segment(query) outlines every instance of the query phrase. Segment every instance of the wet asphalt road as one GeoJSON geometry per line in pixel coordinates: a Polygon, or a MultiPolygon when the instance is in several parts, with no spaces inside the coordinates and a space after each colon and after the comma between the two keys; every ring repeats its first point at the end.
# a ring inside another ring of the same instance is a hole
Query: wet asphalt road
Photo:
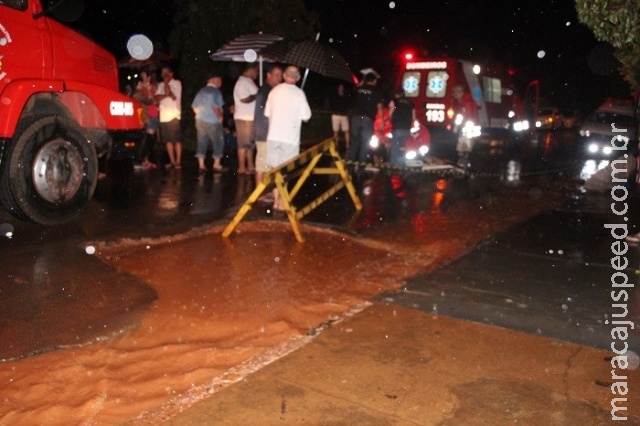
{"type": "MultiPolygon", "coordinates": [[[[122,325],[133,321],[156,297],[155,291],[124,272],[112,270],[84,251],[94,242],[159,237],[181,233],[213,223],[227,223],[254,187],[254,176],[237,176],[233,173],[198,176],[195,163],[187,152],[183,170],[114,171],[100,181],[90,206],[78,218],[63,226],[47,228],[20,222],[0,210],[0,224],[13,227],[13,238],[0,237],[0,341],[13,343],[4,347],[0,360],[28,355],[33,348],[42,351],[121,331],[122,325]]],[[[573,175],[560,174],[567,186],[565,206],[559,210],[548,212],[485,244],[470,255],[430,275],[413,279],[402,292],[379,296],[384,300],[449,315],[602,347],[610,340],[603,318],[611,309],[607,288],[611,272],[608,259],[611,249],[601,224],[611,216],[608,197],[581,193],[573,175]]],[[[489,197],[506,186],[524,191],[534,190],[542,178],[534,172],[567,168],[575,159],[575,135],[571,132],[541,133],[535,142],[504,146],[500,140],[487,141],[472,157],[472,167],[476,173],[472,179],[451,178],[445,202],[454,203],[460,199],[489,197]]],[[[359,191],[378,192],[373,209],[356,217],[344,190],[304,220],[336,226],[346,231],[357,232],[359,228],[400,220],[398,203],[412,202],[393,196],[398,184],[393,178],[382,173],[367,184],[359,178],[355,183],[359,191]]],[[[434,176],[405,175],[406,186],[433,187],[434,176]]],[[[640,204],[633,198],[629,226],[637,229],[640,204]]],[[[266,207],[256,206],[248,219],[273,215],[266,207]]],[[[631,260],[629,271],[634,280],[638,254],[634,248],[629,255],[631,260]]],[[[425,191],[408,191],[418,197],[425,197],[425,191]]]]}
{"type": "MultiPolygon", "coordinates": [[[[640,291],[631,289],[628,303],[621,300],[614,302],[611,297],[611,277],[614,272],[610,263],[612,238],[603,223],[616,223],[610,212],[606,197],[599,197],[598,208],[587,213],[576,208],[559,209],[545,212],[488,241],[469,254],[428,275],[411,278],[403,290],[381,294],[378,300],[445,315],[605,349],[611,348],[611,320],[629,320],[637,324],[640,319],[640,291]],[[612,303],[622,303],[628,307],[612,307],[612,303]],[[613,313],[623,318],[612,318],[613,313]]],[[[629,278],[629,282],[638,285],[637,271],[640,259],[638,247],[632,247],[626,255],[630,265],[623,271],[629,278]]],[[[632,330],[628,340],[631,350],[640,354],[640,335],[632,330]]],[[[640,201],[635,197],[633,209],[637,212],[640,207],[640,201]]]]}

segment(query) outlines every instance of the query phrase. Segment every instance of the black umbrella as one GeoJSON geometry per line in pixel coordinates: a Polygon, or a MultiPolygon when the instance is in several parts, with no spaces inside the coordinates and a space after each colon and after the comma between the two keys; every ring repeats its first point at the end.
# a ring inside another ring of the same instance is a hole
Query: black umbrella
{"type": "Polygon", "coordinates": [[[284,41],[278,42],[264,48],[260,52],[263,56],[277,61],[295,65],[315,72],[327,77],[335,78],[348,81],[353,81],[352,73],[345,60],[340,53],[333,49],[316,41],[309,40],[305,40],[292,45],[288,42],[284,41]]]}

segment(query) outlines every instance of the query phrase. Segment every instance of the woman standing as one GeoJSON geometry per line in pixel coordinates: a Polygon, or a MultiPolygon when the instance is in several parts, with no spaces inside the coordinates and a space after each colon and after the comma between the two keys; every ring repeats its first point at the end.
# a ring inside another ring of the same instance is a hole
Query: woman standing
{"type": "Polygon", "coordinates": [[[143,106],[145,121],[145,131],[141,147],[142,167],[146,169],[155,168],[156,164],[152,161],[154,152],[154,147],[156,136],[159,126],[159,111],[154,96],[157,90],[157,85],[149,71],[144,70],[140,72],[140,80],[136,87],[134,98],[140,102],[143,106]]]}

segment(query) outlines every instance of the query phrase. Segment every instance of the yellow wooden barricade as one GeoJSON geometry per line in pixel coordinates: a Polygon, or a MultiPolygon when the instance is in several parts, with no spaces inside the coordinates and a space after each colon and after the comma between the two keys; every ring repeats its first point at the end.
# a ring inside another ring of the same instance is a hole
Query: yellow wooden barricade
{"type": "Polygon", "coordinates": [[[345,167],[344,161],[339,154],[334,139],[328,139],[308,149],[293,159],[277,168],[272,169],[264,174],[262,180],[243,204],[232,220],[222,233],[222,237],[228,237],[235,229],[247,213],[251,210],[252,206],[269,186],[274,183],[279,193],[297,241],[304,242],[299,226],[299,220],[344,187],[346,188],[356,209],[361,211],[362,205],[351,180],[350,176],[345,167]],[[298,211],[293,205],[293,200],[309,177],[315,174],[338,175],[342,178],[333,186],[307,205],[298,211]],[[298,172],[304,167],[296,183],[290,191],[287,188],[285,177],[295,171],[298,172]],[[324,155],[329,155],[333,162],[333,167],[318,167],[319,162],[324,155]]]}

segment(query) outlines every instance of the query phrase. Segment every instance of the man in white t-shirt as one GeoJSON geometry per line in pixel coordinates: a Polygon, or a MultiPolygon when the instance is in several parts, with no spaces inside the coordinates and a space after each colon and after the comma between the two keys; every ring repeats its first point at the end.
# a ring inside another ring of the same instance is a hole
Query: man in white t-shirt
{"type": "MultiPolygon", "coordinates": [[[[299,155],[300,144],[301,124],[311,119],[311,111],[304,92],[296,84],[300,78],[300,72],[297,66],[288,66],[283,74],[284,82],[274,87],[269,94],[264,111],[264,115],[269,118],[269,128],[267,136],[267,166],[276,167],[299,155]]],[[[274,209],[282,211],[284,207],[276,189],[274,189],[274,209]]]]}
{"type": "Polygon", "coordinates": [[[258,89],[255,80],[258,75],[258,64],[251,62],[247,67],[237,81],[234,87],[233,93],[235,110],[234,117],[237,138],[238,174],[250,174],[255,172],[254,159],[254,145],[251,136],[255,110],[255,99],[258,89]]]}
{"type": "Polygon", "coordinates": [[[182,138],[180,126],[181,114],[181,99],[182,85],[180,81],[174,78],[173,70],[168,66],[164,66],[161,70],[161,74],[163,81],[159,84],[154,98],[159,104],[160,138],[165,144],[170,163],[166,166],[181,169],[182,138]]]}

